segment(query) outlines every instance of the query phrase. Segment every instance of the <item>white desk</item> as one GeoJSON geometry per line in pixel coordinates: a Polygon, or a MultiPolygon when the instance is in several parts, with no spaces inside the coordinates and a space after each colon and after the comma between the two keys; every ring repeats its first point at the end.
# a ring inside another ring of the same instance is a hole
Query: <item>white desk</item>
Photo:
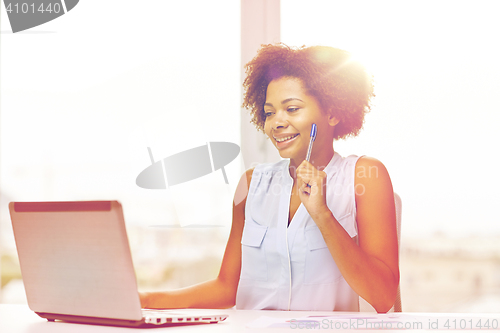
{"type": "MultiPolygon", "coordinates": [[[[95,333],[116,332],[147,332],[151,333],[158,332],[229,332],[233,333],[246,332],[273,332],[277,333],[287,331],[310,331],[304,322],[295,322],[293,327],[283,329],[275,328],[250,328],[246,326],[250,323],[254,323],[257,318],[267,317],[289,319],[301,318],[314,315],[337,316],[344,318],[351,316],[360,322],[368,316],[379,321],[385,320],[387,322],[388,315],[382,315],[362,313],[289,311],[264,311],[236,310],[232,309],[226,310],[209,310],[229,314],[229,318],[225,321],[217,324],[211,324],[191,326],[177,326],[139,329],[104,326],[87,325],[59,322],[50,322],[39,317],[29,309],[27,305],[14,305],[0,304],[0,333],[78,333],[91,332],[95,333]]],[[[483,328],[481,332],[496,331],[500,330],[500,314],[428,314],[405,313],[393,315],[401,315],[400,319],[404,318],[405,324],[409,325],[410,321],[418,320],[423,324],[422,329],[438,331],[429,327],[429,323],[436,323],[439,319],[441,328],[446,320],[449,319],[450,329],[442,328],[438,332],[449,331],[462,331],[466,329],[460,329],[460,322],[465,325],[467,330],[470,331],[469,320],[476,326],[481,319],[481,326],[486,323],[486,319],[490,319],[489,326],[495,319],[497,324],[497,330],[483,328]],[[455,323],[457,329],[453,329],[453,319],[455,323]]],[[[325,322],[321,324],[317,331],[327,331],[336,327],[325,322]]],[[[358,327],[358,331],[382,331],[374,327],[368,330],[366,325],[358,327]]],[[[356,329],[348,328],[347,321],[342,331],[351,331],[356,329]]],[[[396,328],[390,331],[398,331],[396,328]]]]}

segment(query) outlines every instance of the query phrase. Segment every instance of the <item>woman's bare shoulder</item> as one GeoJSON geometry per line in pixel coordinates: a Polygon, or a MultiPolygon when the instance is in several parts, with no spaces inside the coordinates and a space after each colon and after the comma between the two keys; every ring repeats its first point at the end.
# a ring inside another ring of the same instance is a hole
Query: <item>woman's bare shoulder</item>
{"type": "Polygon", "coordinates": [[[375,186],[376,187],[380,186],[385,187],[392,187],[389,174],[387,169],[383,163],[379,160],[375,158],[367,156],[362,156],[357,160],[355,170],[355,182],[358,187],[362,185],[365,186],[371,187],[375,186]]]}
{"type": "Polygon", "coordinates": [[[236,190],[234,197],[234,205],[237,206],[242,203],[245,203],[253,173],[254,169],[255,168],[251,168],[247,170],[246,170],[244,174],[241,177],[237,187],[236,190]]]}
{"type": "Polygon", "coordinates": [[[368,177],[376,177],[381,173],[387,173],[387,170],[385,166],[381,161],[376,158],[368,156],[361,156],[356,163],[356,178],[362,178],[363,176],[368,177]]]}

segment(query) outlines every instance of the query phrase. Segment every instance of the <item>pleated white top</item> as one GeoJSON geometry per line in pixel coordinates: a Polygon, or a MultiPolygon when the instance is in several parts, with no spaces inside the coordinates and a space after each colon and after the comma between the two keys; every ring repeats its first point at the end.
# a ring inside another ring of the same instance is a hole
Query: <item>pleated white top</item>
{"type": "MultiPolygon", "coordinates": [[[[242,237],[242,266],[236,301],[236,309],[254,309],[332,311],[359,311],[358,296],[346,282],[332,257],[320,231],[301,203],[288,227],[288,220],[290,200],[293,183],[289,170],[289,160],[283,160],[274,164],[261,164],[254,169],[247,198],[245,212],[245,224],[242,237]]],[[[335,217],[351,237],[357,237],[354,178],[357,156],[342,157],[336,152],[324,170],[327,175],[327,204],[335,217]]]]}

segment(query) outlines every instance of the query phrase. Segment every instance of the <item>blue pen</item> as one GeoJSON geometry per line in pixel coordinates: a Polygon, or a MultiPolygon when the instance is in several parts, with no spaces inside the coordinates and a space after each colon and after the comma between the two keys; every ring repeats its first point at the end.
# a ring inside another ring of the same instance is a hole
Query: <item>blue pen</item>
{"type": "Polygon", "coordinates": [[[312,149],[314,140],[315,140],[317,133],[317,128],[316,124],[313,123],[311,128],[310,137],[310,141],[307,153],[306,160],[307,161],[309,162],[312,149]]]}

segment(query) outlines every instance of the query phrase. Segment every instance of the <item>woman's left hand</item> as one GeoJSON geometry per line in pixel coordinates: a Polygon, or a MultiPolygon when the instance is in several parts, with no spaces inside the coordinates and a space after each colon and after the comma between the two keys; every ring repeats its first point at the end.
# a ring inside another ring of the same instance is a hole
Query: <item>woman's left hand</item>
{"type": "Polygon", "coordinates": [[[330,211],[326,203],[326,182],[327,174],[323,171],[321,171],[316,168],[308,161],[304,160],[297,169],[297,185],[300,199],[303,204],[313,219],[317,216],[330,211]]]}

